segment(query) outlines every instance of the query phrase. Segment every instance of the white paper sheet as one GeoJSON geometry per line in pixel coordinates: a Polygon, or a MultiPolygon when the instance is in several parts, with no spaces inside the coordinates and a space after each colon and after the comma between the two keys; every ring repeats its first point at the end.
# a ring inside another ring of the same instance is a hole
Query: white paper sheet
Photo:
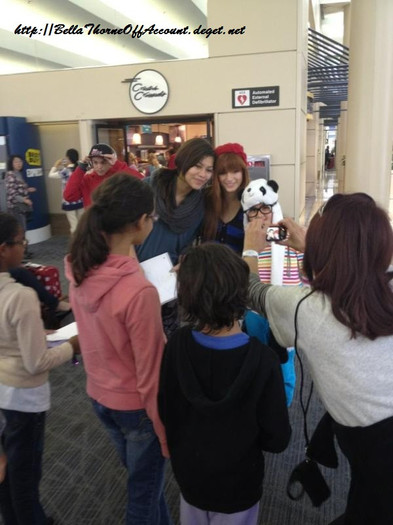
{"type": "Polygon", "coordinates": [[[50,342],[66,341],[75,335],[78,335],[77,325],[75,321],[57,330],[53,333],[47,335],[47,341],[50,342]]]}
{"type": "Polygon", "coordinates": [[[140,263],[147,279],[157,288],[159,295],[161,304],[164,304],[172,300],[177,298],[177,277],[176,273],[172,271],[173,265],[168,253],[164,253],[140,263]]]}

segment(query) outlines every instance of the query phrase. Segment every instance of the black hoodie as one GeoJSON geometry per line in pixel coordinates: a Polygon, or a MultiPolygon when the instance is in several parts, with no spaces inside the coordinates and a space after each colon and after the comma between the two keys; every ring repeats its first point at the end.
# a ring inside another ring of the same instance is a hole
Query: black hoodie
{"type": "Polygon", "coordinates": [[[279,360],[272,350],[253,338],[245,345],[232,349],[219,351],[205,347],[196,342],[189,327],[184,327],[177,331],[167,343],[161,369],[159,396],[159,411],[166,430],[168,444],[173,470],[183,496],[188,503],[203,510],[225,513],[239,512],[248,509],[261,499],[264,470],[264,460],[262,451],[282,452],[288,444],[291,433],[279,360]]]}

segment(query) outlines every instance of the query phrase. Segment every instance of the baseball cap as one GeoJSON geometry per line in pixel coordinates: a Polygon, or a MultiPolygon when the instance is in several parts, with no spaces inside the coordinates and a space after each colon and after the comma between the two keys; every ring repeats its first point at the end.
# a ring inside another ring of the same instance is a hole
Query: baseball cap
{"type": "Polygon", "coordinates": [[[100,143],[93,145],[89,153],[88,157],[90,158],[97,157],[101,157],[106,159],[112,165],[114,164],[117,158],[116,152],[115,151],[112,147],[107,144],[103,143],[100,143]]]}

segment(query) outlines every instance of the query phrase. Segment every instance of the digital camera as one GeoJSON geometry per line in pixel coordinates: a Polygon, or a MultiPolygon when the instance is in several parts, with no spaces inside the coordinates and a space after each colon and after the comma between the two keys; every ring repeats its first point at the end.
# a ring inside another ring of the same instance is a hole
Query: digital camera
{"type": "Polygon", "coordinates": [[[267,227],[266,234],[266,240],[269,242],[273,242],[285,240],[287,236],[287,231],[285,227],[281,226],[269,226],[271,227],[267,227]]]}

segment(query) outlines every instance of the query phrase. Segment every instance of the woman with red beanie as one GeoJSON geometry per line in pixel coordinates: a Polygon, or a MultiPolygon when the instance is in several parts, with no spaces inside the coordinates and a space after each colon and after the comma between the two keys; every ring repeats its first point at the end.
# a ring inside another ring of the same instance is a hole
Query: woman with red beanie
{"type": "Polygon", "coordinates": [[[235,143],[228,143],[215,148],[216,160],[212,183],[206,191],[205,196],[205,217],[201,236],[203,241],[214,240],[230,247],[236,252],[241,254],[243,249],[244,228],[243,223],[243,213],[240,201],[241,194],[249,181],[249,176],[247,168],[247,158],[242,145],[235,143]]]}

